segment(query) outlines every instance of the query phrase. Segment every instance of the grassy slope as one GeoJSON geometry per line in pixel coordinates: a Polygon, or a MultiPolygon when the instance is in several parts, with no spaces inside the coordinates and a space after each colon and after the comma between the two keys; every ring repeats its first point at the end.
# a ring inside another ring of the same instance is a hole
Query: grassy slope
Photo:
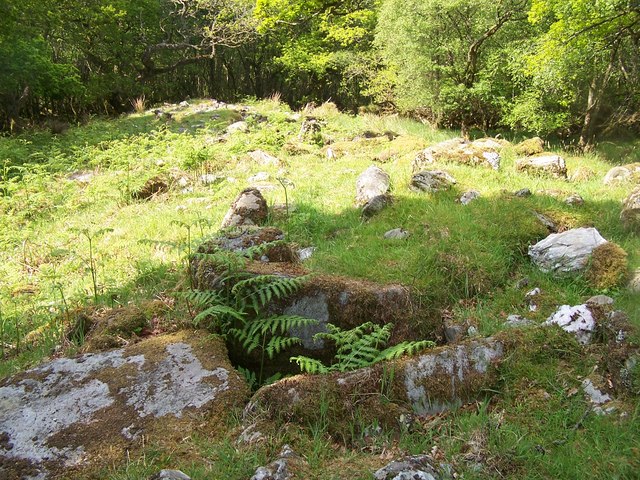
{"type": "MultiPolygon", "coordinates": [[[[110,121],[96,120],[57,136],[42,131],[15,138],[0,138],[0,191],[9,194],[0,198],[0,276],[2,377],[42,359],[59,340],[60,313],[93,300],[87,233],[94,238],[100,303],[107,307],[166,295],[181,279],[184,252],[141,243],[144,238],[186,244],[188,225],[205,218],[211,226],[192,226],[192,238],[215,231],[231,201],[254,173],[267,171],[275,188],[265,194],[270,205],[284,202],[284,192],[275,177],[285,177],[296,185],[287,192],[296,209],[288,218],[274,217],[272,222],[286,231],[291,241],[318,248],[308,265],[312,270],[411,285],[436,312],[445,309],[457,320],[470,319],[484,336],[500,330],[507,314],[520,313],[541,322],[561,303],[575,304],[596,293],[582,279],[558,280],[535,271],[526,257],[527,246],[547,235],[531,215],[531,210],[543,211],[569,227],[591,225],[627,251],[631,268],[640,268],[640,240],[619,227],[620,200],[629,192],[630,185],[604,186],[601,179],[611,166],[640,160],[637,145],[605,145],[602,151],[582,158],[565,154],[570,172],[580,166],[594,171],[593,179],[577,183],[523,176],[514,172],[514,153],[506,151],[500,172],[455,165],[440,165],[459,181],[454,191],[431,196],[408,191],[412,157],[422,147],[454,136],[454,132],[438,131],[405,119],[341,115],[327,104],[311,113],[327,121],[322,134],[331,138],[338,159],[329,162],[321,145],[306,142],[304,153],[288,154],[287,144],[296,144],[301,121],[291,121],[288,109],[274,102],[251,104],[251,112],[267,116],[267,123],[249,116],[250,132],[233,134],[225,144],[216,142],[217,135],[239,115],[230,110],[194,114],[193,107],[177,112],[169,124],[147,112],[110,121]],[[379,165],[391,175],[395,202],[371,221],[363,224],[353,203],[355,179],[376,157],[386,159],[379,165]],[[133,202],[129,195],[156,174],[173,179],[171,190],[146,202],[133,202]],[[535,191],[554,189],[582,194],[587,204],[572,208],[559,199],[539,194],[523,200],[504,194],[525,187],[535,191]],[[540,311],[531,314],[516,283],[524,277],[544,291],[540,311]],[[250,163],[245,154],[258,147],[278,156],[284,165],[263,167],[250,163]],[[397,132],[396,140],[351,140],[366,130],[397,132]],[[413,233],[406,242],[382,241],[383,232],[401,226],[413,233]],[[454,202],[467,189],[480,190],[482,197],[466,207],[454,202]],[[229,178],[216,185],[202,185],[197,178],[205,172],[229,178]],[[87,185],[70,179],[73,172],[93,172],[93,179],[87,185]]],[[[291,426],[279,427],[265,444],[253,449],[238,449],[223,437],[201,438],[193,436],[179,453],[151,448],[144,457],[104,474],[117,478],[139,478],[162,465],[177,465],[195,478],[246,478],[287,440],[300,452],[308,452],[309,478],[369,478],[366,472],[386,462],[377,457],[382,451],[419,453],[435,446],[469,478],[587,478],[597,474],[610,478],[632,478],[637,465],[640,424],[637,397],[623,404],[627,417],[583,417],[587,406],[581,394],[568,395],[595,366],[601,352],[594,349],[585,356],[574,341],[553,331],[529,331],[531,348],[518,351],[504,366],[500,394],[494,400],[424,421],[418,432],[401,438],[354,436],[351,449],[333,449],[321,424],[304,431],[291,426]]],[[[623,289],[608,292],[638,326],[640,322],[640,301],[623,289]]],[[[168,323],[187,323],[177,307],[168,323]]]]}

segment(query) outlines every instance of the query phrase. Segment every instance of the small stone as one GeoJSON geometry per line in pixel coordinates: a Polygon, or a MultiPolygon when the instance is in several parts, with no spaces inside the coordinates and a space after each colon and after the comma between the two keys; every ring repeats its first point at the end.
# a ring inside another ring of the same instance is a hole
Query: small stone
{"type": "Polygon", "coordinates": [[[249,152],[248,155],[253,161],[259,165],[264,166],[280,166],[281,162],[278,158],[262,150],[254,150],[256,151],[249,152]]]}
{"type": "Polygon", "coordinates": [[[453,185],[457,183],[455,179],[445,171],[439,170],[434,170],[430,171],[423,171],[416,174],[411,178],[410,188],[414,191],[422,191],[432,193],[449,189],[453,185]]]}
{"type": "Polygon", "coordinates": [[[616,183],[620,183],[630,181],[636,169],[631,165],[626,165],[624,166],[617,166],[610,169],[604,177],[603,182],[606,185],[610,185],[616,183]]]}
{"type": "Polygon", "coordinates": [[[243,121],[239,121],[234,123],[233,123],[226,128],[226,133],[231,134],[233,134],[239,132],[245,133],[249,130],[247,122],[243,121]]]}
{"type": "Polygon", "coordinates": [[[298,251],[298,256],[300,261],[305,261],[311,258],[317,247],[312,246],[310,247],[303,248],[299,250],[298,251]]]}
{"type": "Polygon", "coordinates": [[[388,195],[378,195],[367,202],[363,207],[361,212],[361,216],[364,220],[368,220],[378,213],[382,211],[385,207],[391,203],[391,197],[388,195]]]}
{"type": "Polygon", "coordinates": [[[574,193],[568,197],[564,200],[565,203],[572,206],[580,206],[584,205],[584,200],[579,194],[575,193],[574,193]]]}
{"type": "Polygon", "coordinates": [[[530,197],[532,194],[531,190],[528,188],[524,188],[519,190],[514,193],[515,196],[523,198],[530,197]]]}
{"type": "Polygon", "coordinates": [[[408,238],[411,234],[406,230],[402,228],[397,228],[388,231],[384,234],[383,238],[389,240],[402,240],[408,238]]]}
{"type": "Polygon", "coordinates": [[[545,226],[550,233],[557,233],[558,231],[558,227],[556,223],[549,217],[541,213],[533,211],[534,214],[540,223],[545,226]]]}
{"type": "Polygon", "coordinates": [[[588,305],[602,308],[607,309],[611,309],[614,303],[614,299],[608,296],[604,295],[596,295],[588,299],[585,303],[588,305]]]}
{"type": "Polygon", "coordinates": [[[514,328],[528,326],[534,323],[532,320],[526,318],[519,315],[509,315],[503,326],[514,328]]]}
{"type": "Polygon", "coordinates": [[[204,174],[199,177],[199,181],[204,185],[212,185],[220,183],[224,181],[225,177],[212,174],[204,174]]]}
{"type": "Polygon", "coordinates": [[[223,228],[231,226],[248,225],[258,225],[264,222],[267,217],[268,209],[266,201],[258,189],[254,188],[247,188],[240,193],[225,216],[222,223],[223,228]]]}
{"type": "Polygon", "coordinates": [[[589,168],[583,166],[579,166],[581,167],[576,168],[570,176],[569,181],[577,183],[577,182],[581,182],[586,181],[593,179],[596,175],[594,171],[589,168]]]}
{"type": "Polygon", "coordinates": [[[337,158],[336,154],[332,148],[327,148],[326,153],[326,158],[329,160],[333,160],[337,159],[337,158]]]}
{"type": "Polygon", "coordinates": [[[623,207],[620,215],[620,219],[624,228],[637,234],[640,234],[640,186],[637,186],[623,202],[623,207]]]}
{"type": "Polygon", "coordinates": [[[636,293],[640,293],[640,269],[636,269],[634,273],[633,273],[628,285],[628,289],[632,292],[636,293]]]}
{"type": "Polygon", "coordinates": [[[580,305],[576,306],[562,305],[554,314],[547,319],[544,325],[550,325],[554,324],[558,325],[564,330],[575,335],[579,343],[583,345],[589,344],[596,327],[596,323],[593,314],[587,305],[580,305]]]}
{"type": "Polygon", "coordinates": [[[416,455],[407,457],[393,461],[373,474],[375,480],[441,480],[453,478],[451,466],[438,464],[433,458],[427,455],[416,455]]]}
{"type": "Polygon", "coordinates": [[[159,472],[153,476],[149,477],[149,480],[191,480],[191,478],[179,470],[164,469],[159,472]]]}
{"type": "Polygon", "coordinates": [[[459,200],[462,205],[466,205],[470,203],[474,200],[480,197],[480,193],[479,192],[474,190],[471,190],[466,192],[461,196],[459,200]]]}
{"type": "Polygon", "coordinates": [[[267,172],[258,172],[258,173],[252,176],[247,179],[248,182],[251,183],[263,182],[269,180],[270,176],[267,172]]]}

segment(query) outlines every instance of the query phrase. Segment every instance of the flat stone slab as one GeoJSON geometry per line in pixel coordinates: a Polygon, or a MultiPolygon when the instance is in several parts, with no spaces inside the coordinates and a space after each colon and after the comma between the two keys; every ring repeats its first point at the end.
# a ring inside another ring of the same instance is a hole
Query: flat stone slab
{"type": "Polygon", "coordinates": [[[200,332],[181,333],[152,338],[126,348],[55,360],[0,381],[0,478],[17,479],[37,479],[58,478],[63,473],[68,478],[74,477],[70,472],[91,467],[97,458],[102,464],[126,460],[125,452],[140,445],[144,436],[145,441],[183,438],[185,429],[206,414],[208,418],[220,416],[247,397],[248,389],[230,364],[222,341],[200,332]]]}
{"type": "Polygon", "coordinates": [[[475,166],[485,166],[498,170],[500,166],[500,151],[510,143],[500,139],[490,138],[486,138],[480,139],[470,142],[462,138],[454,138],[431,146],[417,154],[412,164],[412,169],[414,173],[424,170],[429,166],[435,163],[443,161],[475,166]]]}

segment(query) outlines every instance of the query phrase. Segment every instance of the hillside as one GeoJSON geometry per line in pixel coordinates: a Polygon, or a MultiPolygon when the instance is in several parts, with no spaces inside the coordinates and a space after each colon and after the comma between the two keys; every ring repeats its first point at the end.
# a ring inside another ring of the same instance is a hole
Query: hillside
{"type": "MultiPolygon", "coordinates": [[[[96,118],[57,134],[42,130],[0,138],[0,379],[0,391],[26,370],[50,360],[123,347],[148,356],[147,342],[161,342],[168,335],[187,338],[227,333],[223,314],[197,315],[212,303],[199,305],[193,291],[210,292],[220,285],[197,252],[219,253],[201,246],[217,237],[231,205],[246,188],[256,188],[267,203],[262,223],[284,237],[276,254],[267,249],[225,271],[245,280],[266,273],[301,280],[287,291],[274,293],[251,314],[321,316],[345,330],[370,321],[377,325],[395,323],[389,343],[430,341],[411,353],[437,362],[451,354],[466,377],[452,369],[427,396],[429,406],[421,411],[400,395],[394,376],[415,368],[410,357],[367,366],[371,382],[358,384],[354,394],[364,398],[346,406],[325,387],[328,375],[294,377],[261,389],[253,398],[268,413],[241,414],[250,396],[246,378],[255,390],[267,375],[297,373],[291,355],[315,355],[306,338],[299,345],[265,357],[266,333],[251,353],[227,337],[230,360],[242,373],[223,412],[189,416],[191,423],[152,428],[125,444],[93,451],[90,459],[56,472],[51,478],[143,479],[163,468],[178,468],[193,478],[248,478],[275,458],[286,443],[298,454],[289,466],[295,478],[365,479],[392,460],[408,455],[429,454],[433,465],[448,464],[436,478],[516,478],[634,478],[638,471],[640,369],[637,365],[640,319],[640,249],[637,209],[620,219],[624,201],[638,185],[639,143],[604,143],[592,153],[580,156],[545,143],[545,155],[565,161],[567,171],[549,173],[522,166],[532,146],[519,144],[524,138],[500,138],[473,144],[456,141],[459,132],[442,130],[398,116],[348,115],[328,103],[294,112],[276,98],[232,106],[212,100],[187,101],[108,120],[96,118]],[[589,251],[579,271],[562,275],[542,269],[531,257],[532,246],[554,234],[563,234],[594,227],[607,243],[589,251]],[[570,324],[585,308],[595,325],[574,335],[546,322],[563,306],[581,307],[569,312],[570,324]],[[439,191],[427,192],[425,171],[445,171],[456,183],[439,191]],[[294,410],[283,395],[295,387],[303,400],[294,410]],[[261,433],[256,441],[236,442],[249,428],[261,433]],[[458,374],[461,388],[449,399],[446,390],[458,374]],[[473,150],[469,156],[446,153],[459,148],[473,150]],[[488,356],[487,365],[476,359],[478,348],[488,356]],[[373,184],[361,176],[366,171],[375,177],[373,184]],[[607,401],[594,402],[593,390],[607,401]]],[[[0,436],[0,473],[11,457],[8,439],[0,436]]],[[[207,345],[223,358],[225,346],[215,338],[207,345]]],[[[248,295],[232,307],[249,316],[248,295]]],[[[315,354],[329,366],[333,355],[329,347],[315,354]]],[[[286,328],[279,333],[304,336],[304,327],[286,328]]],[[[488,136],[472,130],[472,140],[488,136]]]]}

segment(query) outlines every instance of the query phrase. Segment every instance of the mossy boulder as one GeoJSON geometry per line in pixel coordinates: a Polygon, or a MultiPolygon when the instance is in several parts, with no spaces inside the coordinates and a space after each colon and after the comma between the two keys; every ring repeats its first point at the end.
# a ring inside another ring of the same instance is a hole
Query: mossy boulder
{"type": "Polygon", "coordinates": [[[455,138],[431,146],[420,152],[414,159],[412,165],[413,172],[416,173],[438,162],[449,162],[475,166],[483,166],[498,169],[500,165],[500,151],[505,147],[511,145],[507,141],[495,138],[483,138],[470,142],[462,138],[455,138]]]}
{"type": "Polygon", "coordinates": [[[147,443],[173,448],[187,435],[200,429],[204,433],[222,427],[231,409],[242,407],[248,395],[247,385],[229,363],[223,341],[204,333],[186,331],[171,335],[154,337],[127,348],[69,358],[60,358],[0,381],[0,423],[2,430],[0,449],[0,478],[79,478],[95,468],[126,462],[128,453],[137,451],[147,443]]]}
{"type": "Polygon", "coordinates": [[[620,215],[620,219],[625,229],[640,234],[640,185],[634,189],[624,201],[622,210],[620,215]]]}
{"type": "Polygon", "coordinates": [[[623,284],[626,280],[628,276],[628,268],[627,253],[619,246],[614,243],[608,242],[595,248],[592,252],[589,264],[585,275],[590,284],[597,289],[606,289],[615,287],[623,284]]]}
{"type": "Polygon", "coordinates": [[[236,198],[222,221],[222,228],[245,225],[261,225],[266,221],[268,213],[268,207],[266,201],[258,189],[251,187],[243,190],[236,198]]]}
{"type": "Polygon", "coordinates": [[[515,154],[521,156],[530,156],[538,154],[543,153],[544,149],[544,141],[539,137],[534,137],[525,140],[514,146],[514,150],[515,154]]]}

